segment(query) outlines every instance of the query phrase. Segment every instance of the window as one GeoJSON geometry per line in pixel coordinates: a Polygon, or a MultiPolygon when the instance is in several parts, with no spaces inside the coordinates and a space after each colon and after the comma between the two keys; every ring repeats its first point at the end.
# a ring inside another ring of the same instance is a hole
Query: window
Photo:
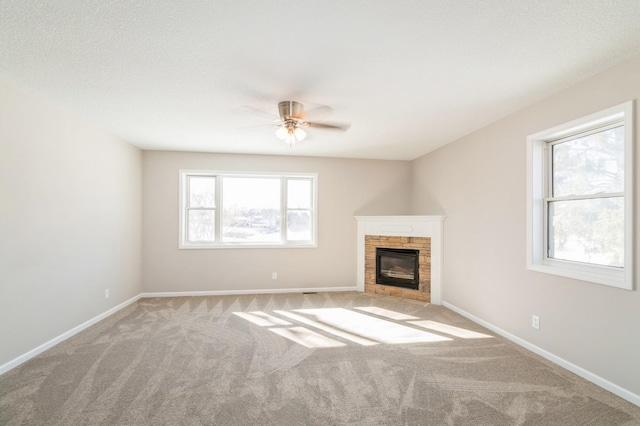
{"type": "Polygon", "coordinates": [[[632,290],[633,208],[633,161],[633,102],[623,104],[530,136],[528,142],[528,238],[527,265],[529,269],[632,290]]]}
{"type": "Polygon", "coordinates": [[[260,174],[200,171],[180,171],[180,238],[179,248],[193,248],[303,246],[315,246],[316,226],[316,174],[260,174]]]}

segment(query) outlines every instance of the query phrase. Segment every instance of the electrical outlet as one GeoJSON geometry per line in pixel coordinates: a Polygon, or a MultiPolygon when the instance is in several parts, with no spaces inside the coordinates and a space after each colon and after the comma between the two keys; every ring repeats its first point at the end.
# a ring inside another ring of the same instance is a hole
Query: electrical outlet
{"type": "Polygon", "coordinates": [[[538,316],[534,315],[532,315],[532,322],[531,324],[533,328],[538,329],[540,328],[540,319],[538,316]]]}
{"type": "Polygon", "coordinates": [[[105,299],[108,299],[109,297],[109,289],[105,289],[104,293],[105,299]]]}
{"type": "Polygon", "coordinates": [[[273,272],[272,275],[272,280],[276,280],[277,278],[277,272],[273,272]]]}

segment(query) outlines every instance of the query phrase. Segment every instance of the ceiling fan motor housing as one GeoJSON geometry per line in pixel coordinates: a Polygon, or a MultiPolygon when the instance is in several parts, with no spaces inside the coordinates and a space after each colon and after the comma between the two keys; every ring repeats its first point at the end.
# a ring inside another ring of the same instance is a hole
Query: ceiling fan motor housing
{"type": "Polygon", "coordinates": [[[298,102],[294,101],[283,101],[278,103],[279,115],[283,120],[287,120],[293,118],[300,119],[304,109],[302,104],[298,102]]]}

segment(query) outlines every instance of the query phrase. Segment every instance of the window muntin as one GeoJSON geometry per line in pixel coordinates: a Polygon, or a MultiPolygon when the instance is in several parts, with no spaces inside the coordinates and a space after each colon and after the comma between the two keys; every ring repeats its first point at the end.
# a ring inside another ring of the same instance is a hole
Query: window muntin
{"type": "Polygon", "coordinates": [[[290,174],[217,172],[201,171],[181,171],[180,243],[178,248],[263,247],[304,246],[314,247],[316,220],[315,208],[316,174],[290,174]]]}
{"type": "Polygon", "coordinates": [[[633,217],[634,213],[633,169],[634,133],[634,102],[630,101],[529,136],[527,158],[527,269],[625,289],[633,289],[634,267],[633,261],[634,237],[633,217]]]}

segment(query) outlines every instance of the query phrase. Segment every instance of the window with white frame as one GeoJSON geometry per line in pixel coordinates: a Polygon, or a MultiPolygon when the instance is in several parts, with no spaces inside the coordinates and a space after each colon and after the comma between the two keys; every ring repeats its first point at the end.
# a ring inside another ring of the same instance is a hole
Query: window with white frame
{"type": "Polygon", "coordinates": [[[627,289],[633,289],[633,187],[633,103],[631,101],[530,136],[528,142],[528,234],[527,265],[529,269],[627,289]]]}
{"type": "Polygon", "coordinates": [[[315,247],[316,242],[316,174],[307,174],[244,173],[182,170],[180,174],[180,229],[179,248],[264,247],[305,246],[315,247]]]}

